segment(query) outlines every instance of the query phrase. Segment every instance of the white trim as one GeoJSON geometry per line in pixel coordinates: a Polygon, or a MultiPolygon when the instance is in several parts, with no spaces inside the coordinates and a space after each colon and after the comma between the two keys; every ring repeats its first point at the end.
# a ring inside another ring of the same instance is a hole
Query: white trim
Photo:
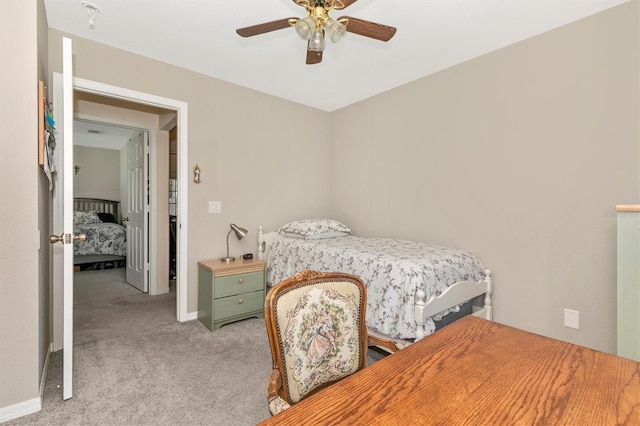
{"type": "Polygon", "coordinates": [[[197,320],[198,318],[198,311],[194,311],[196,312],[192,312],[187,315],[187,319],[188,321],[193,320],[197,320]]]}
{"type": "Polygon", "coordinates": [[[4,422],[20,417],[35,413],[42,409],[42,402],[41,398],[35,398],[30,400],[25,401],[6,407],[0,408],[0,423],[4,422]]]}
{"type": "Polygon", "coordinates": [[[42,408],[42,404],[50,358],[53,347],[53,343],[50,343],[46,356],[43,368],[39,391],[39,398],[36,398],[6,407],[0,408],[0,423],[4,422],[40,411],[42,408]]]}
{"type": "MultiPolygon", "coordinates": [[[[188,144],[188,104],[184,102],[97,82],[74,77],[73,82],[74,90],[112,98],[125,100],[136,103],[159,107],[176,111],[178,130],[178,159],[177,172],[179,184],[178,199],[179,209],[178,213],[177,252],[176,314],[178,321],[183,322],[188,320],[187,306],[188,292],[187,268],[188,256],[188,144]]],[[[156,176],[152,176],[151,181],[153,181],[156,176]]]]}

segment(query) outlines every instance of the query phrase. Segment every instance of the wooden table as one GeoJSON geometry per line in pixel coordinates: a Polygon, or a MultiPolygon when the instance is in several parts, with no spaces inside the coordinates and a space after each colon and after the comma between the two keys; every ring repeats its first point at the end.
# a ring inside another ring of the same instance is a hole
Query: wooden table
{"type": "Polygon", "coordinates": [[[305,399],[261,424],[321,425],[432,425],[640,425],[640,363],[487,321],[469,315],[426,338],[305,399]]]}

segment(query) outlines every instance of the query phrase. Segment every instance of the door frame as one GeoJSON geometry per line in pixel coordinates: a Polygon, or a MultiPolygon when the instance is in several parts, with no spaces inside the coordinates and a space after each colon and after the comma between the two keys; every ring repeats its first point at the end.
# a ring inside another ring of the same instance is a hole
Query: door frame
{"type": "MultiPolygon", "coordinates": [[[[178,130],[178,140],[177,144],[178,154],[177,172],[178,180],[178,204],[176,294],[176,313],[177,321],[184,322],[188,320],[187,304],[188,296],[187,266],[188,262],[188,104],[185,102],[89,80],[73,77],[73,90],[126,101],[139,104],[152,106],[175,111],[178,130]]],[[[62,319],[63,315],[62,302],[62,284],[57,282],[55,273],[53,294],[54,308],[53,329],[54,350],[62,349],[62,319]]],[[[150,154],[151,174],[150,178],[152,182],[157,181],[157,170],[155,166],[157,159],[157,150],[151,150],[150,154]]],[[[154,208],[150,210],[150,222],[157,223],[157,212],[154,208]]],[[[157,256],[155,240],[151,240],[151,256],[157,256]]],[[[62,73],[53,72],[54,85],[56,80],[62,81],[62,73]]],[[[61,101],[54,98],[54,104],[61,101]]],[[[54,212],[58,208],[54,205],[54,212]]]]}

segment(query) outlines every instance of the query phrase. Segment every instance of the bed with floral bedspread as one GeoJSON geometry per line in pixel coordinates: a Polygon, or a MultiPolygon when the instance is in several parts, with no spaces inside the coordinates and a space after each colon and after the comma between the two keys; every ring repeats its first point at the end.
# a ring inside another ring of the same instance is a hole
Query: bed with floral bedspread
{"type": "Polygon", "coordinates": [[[126,240],[126,228],[117,223],[113,214],[100,212],[93,210],[85,212],[79,211],[74,211],[73,225],[75,234],[86,234],[86,241],[76,241],[74,244],[74,256],[80,256],[103,255],[126,256],[127,247],[126,240]]]}
{"type": "Polygon", "coordinates": [[[93,224],[76,225],[74,228],[74,234],[83,233],[87,236],[86,241],[74,243],[74,255],[105,255],[126,256],[126,229],[121,225],[114,223],[91,223],[93,224]]]}
{"type": "MultiPolygon", "coordinates": [[[[475,255],[466,251],[421,242],[386,238],[365,238],[353,236],[345,225],[332,221],[320,226],[325,220],[295,221],[280,228],[279,232],[271,233],[267,254],[267,284],[272,286],[292,276],[302,269],[351,273],[361,278],[367,287],[367,305],[366,320],[368,329],[396,339],[414,339],[416,335],[416,320],[414,314],[415,292],[420,289],[426,292],[427,298],[440,295],[451,285],[463,281],[480,281],[484,279],[485,271],[481,262],[475,255]]],[[[458,310],[457,305],[426,321],[425,334],[431,334],[435,329],[433,319],[437,320],[447,313],[458,310]]]]}

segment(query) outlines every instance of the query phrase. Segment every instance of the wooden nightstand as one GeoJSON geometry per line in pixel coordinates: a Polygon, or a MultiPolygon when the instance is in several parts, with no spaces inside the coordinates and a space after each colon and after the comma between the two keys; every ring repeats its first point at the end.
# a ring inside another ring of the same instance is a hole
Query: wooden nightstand
{"type": "Polygon", "coordinates": [[[198,262],[199,269],[198,278],[198,318],[209,330],[214,331],[224,324],[251,317],[264,318],[264,301],[266,292],[265,283],[265,273],[266,261],[254,259],[249,261],[239,260],[230,263],[226,263],[216,260],[198,262]]]}

